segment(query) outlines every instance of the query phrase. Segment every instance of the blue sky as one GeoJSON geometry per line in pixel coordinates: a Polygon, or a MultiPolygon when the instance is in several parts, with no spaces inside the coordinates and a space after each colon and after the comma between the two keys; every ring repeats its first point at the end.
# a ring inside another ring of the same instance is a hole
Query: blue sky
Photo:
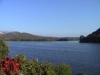
{"type": "Polygon", "coordinates": [[[70,36],[74,36],[87,35],[93,31],[94,31],[100,27],[100,0],[0,0],[0,30],[3,31],[15,31],[26,32],[31,33],[36,35],[51,36],[65,37],[70,36]]]}

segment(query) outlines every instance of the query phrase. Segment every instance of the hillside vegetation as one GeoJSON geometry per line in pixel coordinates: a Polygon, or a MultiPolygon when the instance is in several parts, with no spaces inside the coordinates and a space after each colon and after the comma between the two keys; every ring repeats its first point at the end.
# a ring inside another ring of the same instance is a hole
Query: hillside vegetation
{"type": "Polygon", "coordinates": [[[99,29],[93,32],[87,36],[86,37],[82,36],[80,36],[80,42],[83,43],[100,43],[100,27],[99,29]]]}
{"type": "Polygon", "coordinates": [[[47,37],[39,36],[27,33],[13,32],[9,32],[11,33],[2,34],[0,35],[0,39],[10,41],[65,41],[74,40],[78,40],[80,38],[76,37],[60,37],[62,38],[56,37],[47,37]]]}

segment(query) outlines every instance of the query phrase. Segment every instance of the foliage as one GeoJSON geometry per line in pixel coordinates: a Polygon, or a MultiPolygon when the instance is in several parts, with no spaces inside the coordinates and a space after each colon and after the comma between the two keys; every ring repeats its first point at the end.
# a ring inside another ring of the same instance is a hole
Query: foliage
{"type": "Polygon", "coordinates": [[[26,59],[25,55],[15,55],[15,59],[16,58],[19,60],[20,64],[20,68],[21,72],[23,75],[27,75],[27,65],[30,65],[29,60],[26,59]]]}
{"type": "Polygon", "coordinates": [[[19,75],[20,71],[19,73],[19,61],[17,59],[13,58],[13,59],[9,57],[5,58],[1,58],[3,59],[0,61],[0,71],[2,71],[2,74],[11,75],[19,75]]]}
{"type": "Polygon", "coordinates": [[[80,39],[83,39],[85,37],[82,35],[81,34],[80,39]]]}
{"type": "Polygon", "coordinates": [[[52,64],[48,61],[47,61],[43,63],[42,64],[37,61],[39,60],[35,58],[31,61],[27,59],[25,55],[16,55],[15,58],[17,58],[20,62],[20,69],[22,74],[25,75],[71,75],[71,70],[70,66],[66,64],[54,65],[52,64]]]}
{"type": "Polygon", "coordinates": [[[55,70],[55,66],[53,65],[48,61],[46,61],[45,63],[44,61],[43,67],[44,75],[57,75],[56,71],[55,70]]]}
{"type": "Polygon", "coordinates": [[[70,66],[64,63],[60,64],[57,68],[57,75],[71,75],[71,71],[69,70],[71,70],[70,66]]]}
{"type": "Polygon", "coordinates": [[[6,43],[2,40],[0,40],[0,59],[3,57],[7,56],[9,52],[9,49],[6,43]]]}
{"type": "Polygon", "coordinates": [[[87,36],[85,37],[80,36],[80,42],[82,43],[86,42],[87,43],[100,43],[100,27],[99,29],[93,32],[87,36]]]}

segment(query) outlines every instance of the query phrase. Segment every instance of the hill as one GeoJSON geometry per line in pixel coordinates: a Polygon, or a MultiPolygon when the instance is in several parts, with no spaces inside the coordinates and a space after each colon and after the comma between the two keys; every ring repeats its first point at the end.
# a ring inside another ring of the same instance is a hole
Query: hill
{"type": "Polygon", "coordinates": [[[9,41],[63,41],[74,40],[78,40],[78,37],[64,37],[60,38],[56,37],[47,37],[39,36],[27,33],[15,32],[9,32],[11,33],[6,33],[1,35],[0,38],[1,39],[9,41]]]}
{"type": "Polygon", "coordinates": [[[83,43],[100,43],[100,27],[99,29],[93,32],[87,36],[86,37],[82,36],[80,36],[80,42],[83,43]]]}
{"type": "MultiPolygon", "coordinates": [[[[13,32],[9,32],[11,33],[2,34],[0,37],[0,39],[12,41],[39,41],[44,40],[44,37],[40,36],[38,36],[27,33],[13,32]]],[[[45,40],[48,40],[46,37],[45,40]]]]}

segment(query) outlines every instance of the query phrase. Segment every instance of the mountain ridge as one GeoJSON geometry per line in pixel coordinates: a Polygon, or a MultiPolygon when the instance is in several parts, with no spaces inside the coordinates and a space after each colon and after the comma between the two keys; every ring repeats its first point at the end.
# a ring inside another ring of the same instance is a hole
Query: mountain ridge
{"type": "Polygon", "coordinates": [[[44,36],[46,37],[42,36],[39,36],[28,33],[24,32],[13,31],[15,32],[9,32],[1,35],[0,38],[0,39],[10,41],[63,41],[74,40],[78,40],[78,37],[60,37],[62,38],[56,37],[50,37],[44,36]]]}

